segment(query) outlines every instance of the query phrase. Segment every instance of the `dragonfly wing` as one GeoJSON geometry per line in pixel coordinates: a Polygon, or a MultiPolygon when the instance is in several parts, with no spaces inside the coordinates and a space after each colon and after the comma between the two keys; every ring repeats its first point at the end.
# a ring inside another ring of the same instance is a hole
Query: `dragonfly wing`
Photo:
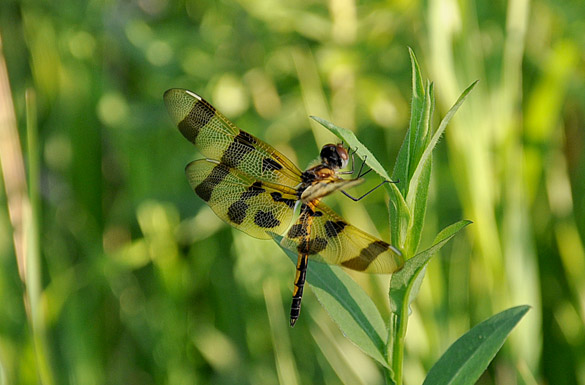
{"type": "Polygon", "coordinates": [[[302,205],[300,217],[291,227],[281,242],[282,246],[296,251],[309,250],[311,259],[330,264],[339,265],[355,270],[370,273],[392,273],[402,268],[404,260],[400,251],[393,246],[367,233],[348,223],[327,206],[319,202],[312,210],[306,205],[302,205]],[[305,242],[307,231],[305,215],[312,215],[308,248],[305,242]]]}
{"type": "Polygon", "coordinates": [[[223,164],[204,159],[194,161],[187,165],[186,172],[189,183],[196,194],[207,203],[220,218],[234,227],[254,237],[262,239],[272,239],[267,231],[282,235],[291,224],[297,199],[292,189],[286,190],[281,190],[269,187],[251,177],[223,164]]]}
{"type": "Polygon", "coordinates": [[[241,130],[203,98],[193,92],[182,89],[170,89],[164,93],[165,103],[171,117],[185,138],[195,144],[203,155],[249,175],[258,180],[293,187],[299,184],[301,172],[289,159],[271,146],[250,134],[241,130]]]}

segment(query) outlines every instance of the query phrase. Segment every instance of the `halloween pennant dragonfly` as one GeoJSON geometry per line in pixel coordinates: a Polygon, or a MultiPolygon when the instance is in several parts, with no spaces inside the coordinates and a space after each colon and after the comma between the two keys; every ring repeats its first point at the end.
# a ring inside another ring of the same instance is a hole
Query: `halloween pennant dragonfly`
{"type": "Polygon", "coordinates": [[[289,323],[293,327],[299,317],[308,259],[346,267],[355,270],[370,273],[391,273],[401,268],[404,261],[401,253],[397,248],[354,227],[321,202],[321,198],[337,190],[358,201],[343,190],[363,182],[362,178],[344,179],[339,176],[353,173],[353,156],[352,161],[352,171],[339,171],[348,165],[350,156],[342,144],[328,144],[321,149],[321,163],[303,172],[282,154],[271,146],[237,127],[205,100],[193,92],[182,89],[170,89],[164,93],[164,101],[171,117],[184,137],[195,145],[206,158],[193,161],[186,166],[186,176],[194,192],[210,206],[217,216],[234,227],[256,238],[271,239],[270,233],[284,235],[280,245],[298,253],[298,258],[289,323]],[[300,210],[295,221],[295,210],[300,204],[300,210]]]}

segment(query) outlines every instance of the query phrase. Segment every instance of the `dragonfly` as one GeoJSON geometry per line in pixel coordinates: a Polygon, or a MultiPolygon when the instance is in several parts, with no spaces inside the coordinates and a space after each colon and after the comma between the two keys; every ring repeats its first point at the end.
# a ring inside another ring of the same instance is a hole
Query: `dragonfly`
{"type": "Polygon", "coordinates": [[[341,144],[328,144],[322,147],[320,154],[321,163],[302,171],[285,156],[267,143],[239,128],[199,95],[186,89],[168,89],[164,94],[164,100],[169,114],[183,136],[197,147],[206,158],[193,161],[186,166],[185,172],[191,188],[214,212],[217,216],[235,228],[253,237],[261,239],[273,239],[274,234],[282,236],[280,245],[298,254],[290,315],[290,327],[294,326],[300,315],[301,303],[309,259],[368,273],[389,274],[401,269],[404,263],[403,256],[397,248],[353,226],[322,202],[322,198],[336,191],[340,191],[351,199],[358,201],[373,190],[356,199],[345,191],[363,182],[362,174],[363,164],[355,178],[345,179],[344,175],[354,174],[353,151],[351,171],[340,171],[348,167],[350,152],[341,144]]]}

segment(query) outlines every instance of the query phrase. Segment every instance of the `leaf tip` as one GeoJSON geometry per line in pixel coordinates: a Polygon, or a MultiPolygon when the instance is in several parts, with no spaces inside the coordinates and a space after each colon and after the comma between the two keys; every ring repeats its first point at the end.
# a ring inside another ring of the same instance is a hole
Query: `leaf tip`
{"type": "Polygon", "coordinates": [[[525,305],[520,305],[516,307],[521,311],[521,312],[525,314],[526,313],[533,308],[531,305],[523,304],[525,305]]]}
{"type": "Polygon", "coordinates": [[[466,89],[470,91],[479,83],[480,79],[476,79],[475,81],[471,83],[469,87],[466,89]]]}
{"type": "Polygon", "coordinates": [[[411,63],[414,65],[412,66],[417,68],[419,67],[417,58],[416,57],[414,50],[410,47],[408,47],[410,59],[411,59],[411,63]]]}

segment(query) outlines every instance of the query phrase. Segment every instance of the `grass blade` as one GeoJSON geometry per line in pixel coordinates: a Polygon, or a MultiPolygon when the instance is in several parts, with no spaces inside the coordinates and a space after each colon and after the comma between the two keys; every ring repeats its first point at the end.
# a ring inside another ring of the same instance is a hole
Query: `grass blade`
{"type": "Polygon", "coordinates": [[[280,288],[277,283],[276,278],[272,277],[264,281],[263,288],[264,295],[271,333],[278,378],[280,384],[295,385],[299,384],[299,373],[295,361],[287,325],[288,323],[284,316],[280,288]]]}

